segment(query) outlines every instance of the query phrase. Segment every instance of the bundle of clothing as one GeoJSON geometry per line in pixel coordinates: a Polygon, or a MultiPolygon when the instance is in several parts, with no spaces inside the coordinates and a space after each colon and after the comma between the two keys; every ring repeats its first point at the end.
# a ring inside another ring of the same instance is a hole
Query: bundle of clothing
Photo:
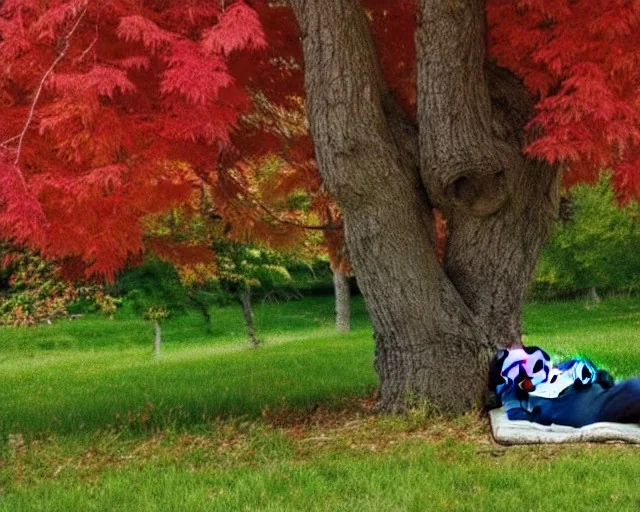
{"type": "Polygon", "coordinates": [[[503,405],[509,420],[526,420],[546,425],[552,424],[579,427],[599,422],[640,423],[640,378],[633,378],[616,383],[608,372],[597,368],[587,359],[572,359],[554,366],[549,355],[539,347],[532,346],[520,348],[500,350],[493,359],[490,370],[489,383],[490,390],[495,393],[499,406],[503,405]]]}

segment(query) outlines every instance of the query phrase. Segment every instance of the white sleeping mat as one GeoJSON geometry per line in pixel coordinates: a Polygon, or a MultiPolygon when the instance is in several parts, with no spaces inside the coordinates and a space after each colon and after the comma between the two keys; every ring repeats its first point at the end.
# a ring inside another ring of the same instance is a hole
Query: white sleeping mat
{"type": "Polygon", "coordinates": [[[547,426],[532,422],[519,420],[513,421],[509,420],[504,408],[490,410],[490,419],[493,437],[498,443],[507,445],[528,444],[590,442],[599,443],[613,441],[625,442],[632,444],[640,444],[640,425],[604,422],[596,423],[580,428],[571,427],[552,424],[547,426]]]}

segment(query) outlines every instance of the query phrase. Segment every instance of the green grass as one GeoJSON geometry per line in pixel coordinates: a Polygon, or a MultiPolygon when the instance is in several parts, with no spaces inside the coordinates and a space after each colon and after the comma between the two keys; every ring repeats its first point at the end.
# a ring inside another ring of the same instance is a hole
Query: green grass
{"type": "Polygon", "coordinates": [[[316,404],[371,392],[376,382],[372,364],[371,336],[361,300],[354,303],[355,331],[347,336],[337,336],[332,327],[332,304],[326,298],[257,307],[257,326],[266,346],[259,350],[249,348],[238,308],[225,308],[215,312],[213,333],[206,333],[198,315],[182,316],[165,323],[163,357],[157,362],[151,356],[152,331],[150,325],[128,316],[112,321],[91,317],[28,329],[0,329],[0,356],[0,393],[3,409],[0,419],[0,439],[11,432],[22,432],[29,436],[54,433],[61,434],[105,428],[148,429],[194,425],[221,416],[258,416],[265,406],[311,407],[316,404]]]}
{"type": "Polygon", "coordinates": [[[586,356],[599,365],[609,369],[616,377],[640,375],[640,297],[625,298],[617,297],[606,300],[598,306],[578,301],[532,304],[525,309],[523,324],[526,344],[541,346],[551,353],[563,358],[579,355],[586,356]]]}
{"type": "MultiPolygon", "coordinates": [[[[239,307],[214,310],[212,333],[207,333],[197,314],[173,318],[166,322],[163,359],[152,360],[150,325],[123,311],[113,322],[94,315],[30,329],[0,328],[0,511],[129,510],[133,511],[284,510],[492,510],[572,510],[577,502],[586,510],[640,511],[638,450],[632,447],[595,445],[502,448],[491,443],[485,420],[472,415],[454,420],[435,417],[418,410],[398,418],[374,414],[369,397],[376,386],[370,326],[361,299],[354,299],[354,332],[338,336],[332,329],[333,303],[326,297],[257,307],[256,320],[265,345],[256,351],[247,347],[239,307]]],[[[580,302],[533,304],[526,308],[524,322],[527,342],[565,356],[583,353],[620,376],[640,373],[640,301],[632,298],[614,298],[591,308],[580,302]]]]}

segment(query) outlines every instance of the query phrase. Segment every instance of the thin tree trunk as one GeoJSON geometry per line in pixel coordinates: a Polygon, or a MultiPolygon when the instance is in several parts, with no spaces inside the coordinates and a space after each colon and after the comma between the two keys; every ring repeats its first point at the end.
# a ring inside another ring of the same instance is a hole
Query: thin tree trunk
{"type": "Polygon", "coordinates": [[[587,296],[587,300],[596,304],[599,304],[601,301],[599,294],[598,295],[597,290],[595,287],[591,287],[589,291],[587,296]]]}
{"type": "Polygon", "coordinates": [[[155,320],[154,323],[154,355],[157,360],[161,357],[161,327],[159,321],[155,320]]]}
{"type": "Polygon", "coordinates": [[[333,270],[335,300],[336,322],[336,329],[340,332],[347,332],[351,330],[350,321],[350,292],[349,283],[347,275],[339,270],[333,270]]]}
{"type": "Polygon", "coordinates": [[[212,320],[209,308],[210,306],[209,302],[205,299],[199,298],[196,293],[190,297],[191,302],[200,313],[201,313],[204,320],[205,321],[206,331],[210,333],[212,330],[212,320]]]}
{"type": "Polygon", "coordinates": [[[491,85],[485,66],[484,3],[480,1],[421,0],[416,40],[418,59],[418,128],[413,125],[392,99],[379,70],[365,12],[357,0],[290,0],[303,35],[308,115],[319,167],[326,187],[335,196],[344,218],[345,236],[352,265],[372,319],[376,344],[375,366],[380,378],[381,406],[389,411],[404,407],[408,397],[425,398],[437,407],[454,413],[468,410],[484,396],[489,361],[497,347],[520,342],[519,314],[525,288],[540,247],[549,230],[557,200],[557,171],[531,162],[522,155],[519,134],[532,106],[520,84],[498,71],[491,85]],[[446,215],[450,233],[445,267],[440,265],[434,251],[434,205],[446,215]]]}
{"type": "Polygon", "coordinates": [[[240,300],[247,330],[248,339],[252,346],[257,348],[260,344],[260,341],[257,336],[254,321],[251,298],[251,291],[248,287],[240,292],[240,300]]]}

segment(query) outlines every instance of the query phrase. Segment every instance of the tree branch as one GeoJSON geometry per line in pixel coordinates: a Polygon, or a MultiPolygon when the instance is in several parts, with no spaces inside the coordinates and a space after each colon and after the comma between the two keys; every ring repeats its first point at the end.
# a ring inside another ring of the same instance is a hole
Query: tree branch
{"type": "Polygon", "coordinates": [[[44,74],[40,81],[30,108],[28,116],[22,131],[18,138],[18,146],[16,152],[15,165],[17,165],[19,161],[24,138],[32,121],[37,103],[39,99],[46,81],[60,61],[64,58],[68,49],[70,40],[87,12],[87,1],[78,18],[70,30],[63,39],[64,46],[54,61],[44,74]]]}
{"type": "Polygon", "coordinates": [[[333,224],[317,225],[311,225],[287,219],[283,219],[263,204],[252,198],[248,199],[275,221],[282,224],[294,226],[299,228],[311,230],[332,231],[338,231],[343,229],[342,225],[333,224]]]}
{"type": "Polygon", "coordinates": [[[7,145],[16,140],[20,138],[20,134],[19,134],[5,140],[5,141],[0,142],[0,147],[2,147],[8,149],[8,147],[7,145]]]}
{"type": "Polygon", "coordinates": [[[79,57],[74,60],[74,64],[79,62],[83,60],[84,58],[91,50],[96,44],[99,38],[99,23],[104,3],[99,10],[96,16],[95,25],[95,34],[94,38],[88,46],[82,53],[79,57]]]}
{"type": "Polygon", "coordinates": [[[272,210],[255,198],[251,196],[251,194],[237,178],[230,176],[238,186],[245,190],[245,198],[275,221],[279,223],[293,226],[305,229],[314,230],[330,231],[343,229],[342,225],[333,224],[317,225],[310,225],[287,219],[282,218],[272,210]]]}
{"type": "Polygon", "coordinates": [[[388,92],[380,70],[366,14],[358,0],[290,0],[301,31],[305,61],[305,88],[307,92],[307,109],[311,133],[315,143],[317,161],[327,189],[340,202],[373,203],[377,193],[387,189],[392,176],[396,178],[393,168],[405,172],[405,167],[396,165],[404,159],[394,142],[385,111],[385,104],[388,92]]]}

